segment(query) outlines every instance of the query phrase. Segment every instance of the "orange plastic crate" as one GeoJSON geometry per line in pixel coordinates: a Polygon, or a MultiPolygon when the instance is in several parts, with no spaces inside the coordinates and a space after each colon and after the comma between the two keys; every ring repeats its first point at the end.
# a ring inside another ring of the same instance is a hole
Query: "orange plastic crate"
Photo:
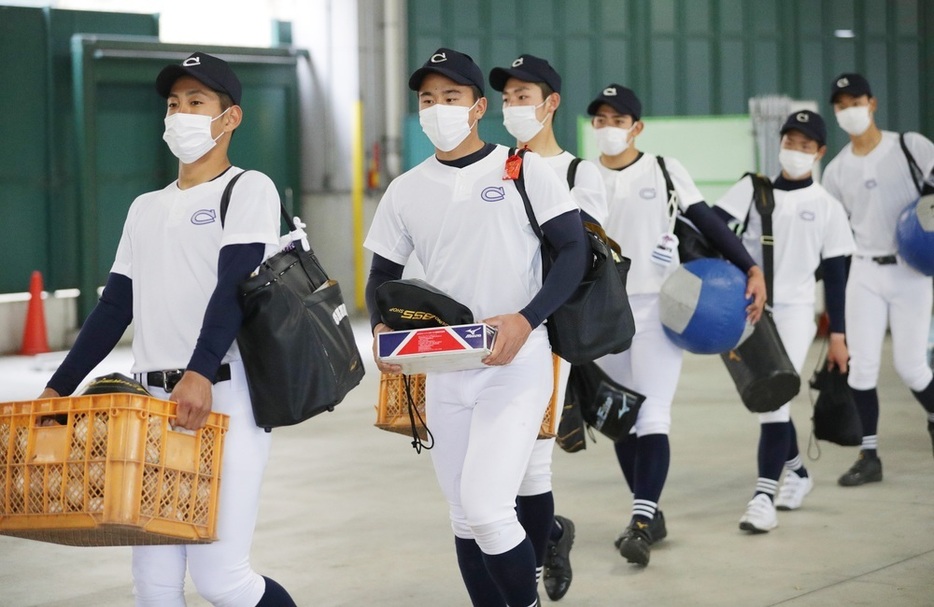
{"type": "Polygon", "coordinates": [[[206,543],[216,540],[216,520],[224,436],[230,420],[227,415],[211,413],[205,428],[196,432],[171,430],[170,422],[175,416],[175,403],[135,394],[102,394],[0,404],[0,534],[73,546],[99,546],[206,543]],[[61,424],[42,426],[40,421],[54,415],[61,424]]]}
{"type": "MultiPolygon", "coordinates": [[[[408,410],[408,401],[402,374],[384,374],[380,378],[379,400],[376,407],[377,415],[375,426],[380,429],[409,436],[413,435],[408,410]]],[[[408,376],[412,399],[419,417],[415,415],[415,424],[418,435],[423,440],[427,440],[427,432],[421,420],[425,420],[425,374],[413,374],[408,376]]],[[[556,386],[549,404],[545,411],[538,437],[540,439],[554,438],[556,434],[557,408],[558,398],[556,386]]],[[[555,383],[557,383],[557,359],[555,359],[555,383]]]]}

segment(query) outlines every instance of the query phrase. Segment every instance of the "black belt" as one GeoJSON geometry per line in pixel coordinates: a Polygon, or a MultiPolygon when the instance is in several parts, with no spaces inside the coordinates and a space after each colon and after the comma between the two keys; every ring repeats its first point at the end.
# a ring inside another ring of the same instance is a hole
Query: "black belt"
{"type": "Polygon", "coordinates": [[[876,263],[880,265],[892,265],[897,263],[897,257],[894,255],[890,255],[886,256],[882,256],[872,257],[871,260],[876,263]]]}
{"type": "MultiPolygon", "coordinates": [[[[171,392],[182,377],[186,370],[184,369],[172,369],[174,370],[153,371],[145,373],[139,374],[141,377],[145,377],[147,386],[163,388],[166,392],[171,392]]],[[[231,379],[231,372],[229,364],[223,364],[219,367],[213,382],[214,384],[231,379]]]]}

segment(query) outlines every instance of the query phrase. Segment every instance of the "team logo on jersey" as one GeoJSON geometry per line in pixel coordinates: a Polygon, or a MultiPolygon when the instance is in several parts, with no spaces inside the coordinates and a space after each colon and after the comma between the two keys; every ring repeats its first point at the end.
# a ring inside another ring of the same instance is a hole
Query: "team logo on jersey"
{"type": "Polygon", "coordinates": [[[618,93],[616,87],[608,87],[604,89],[602,94],[605,96],[617,96],[618,93]]]}
{"type": "Polygon", "coordinates": [[[639,192],[639,196],[644,199],[648,200],[653,199],[657,196],[656,188],[652,187],[644,187],[639,192]]]}
{"type": "Polygon", "coordinates": [[[802,220],[807,221],[814,221],[816,217],[814,211],[804,210],[799,215],[802,220]]]}
{"type": "Polygon", "coordinates": [[[512,62],[511,67],[515,68],[520,67],[524,62],[524,57],[520,57],[518,58],[512,62]]]}
{"type": "Polygon", "coordinates": [[[437,53],[432,55],[429,61],[432,63],[439,63],[443,62],[447,60],[446,53],[437,53]]]}
{"type": "Polygon", "coordinates": [[[866,181],[864,185],[865,185],[866,189],[874,189],[878,185],[876,180],[874,179],[870,179],[866,181]]]}
{"type": "Polygon", "coordinates": [[[216,215],[217,211],[213,209],[200,209],[193,214],[191,218],[191,223],[195,225],[204,225],[212,223],[216,221],[216,215]]]}
{"type": "Polygon", "coordinates": [[[498,202],[504,200],[505,196],[505,189],[501,186],[490,186],[483,189],[481,193],[481,199],[486,202],[498,202]]]}
{"type": "Polygon", "coordinates": [[[181,65],[186,67],[199,65],[201,64],[199,55],[194,57],[190,57],[183,61],[181,65]]]}

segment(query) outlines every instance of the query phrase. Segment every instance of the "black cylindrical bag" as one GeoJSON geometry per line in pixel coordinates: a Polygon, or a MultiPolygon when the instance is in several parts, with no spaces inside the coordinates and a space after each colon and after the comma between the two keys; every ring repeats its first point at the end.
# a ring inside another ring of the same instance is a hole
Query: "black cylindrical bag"
{"type": "Polygon", "coordinates": [[[744,404],[751,412],[760,413],[775,411],[799,393],[801,383],[800,378],[789,358],[781,340],[771,314],[766,310],[755,327],[753,333],[735,349],[720,354],[734,382],[744,404]]]}

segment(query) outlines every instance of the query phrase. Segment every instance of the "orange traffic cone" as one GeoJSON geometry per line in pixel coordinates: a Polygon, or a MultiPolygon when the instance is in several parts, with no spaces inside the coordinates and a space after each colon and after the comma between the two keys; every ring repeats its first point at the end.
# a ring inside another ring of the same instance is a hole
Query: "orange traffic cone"
{"type": "Polygon", "coordinates": [[[31,276],[30,287],[30,300],[28,306],[24,332],[23,342],[20,354],[25,355],[32,355],[50,352],[48,343],[44,313],[44,304],[42,300],[43,283],[40,271],[34,271],[31,276]]]}

